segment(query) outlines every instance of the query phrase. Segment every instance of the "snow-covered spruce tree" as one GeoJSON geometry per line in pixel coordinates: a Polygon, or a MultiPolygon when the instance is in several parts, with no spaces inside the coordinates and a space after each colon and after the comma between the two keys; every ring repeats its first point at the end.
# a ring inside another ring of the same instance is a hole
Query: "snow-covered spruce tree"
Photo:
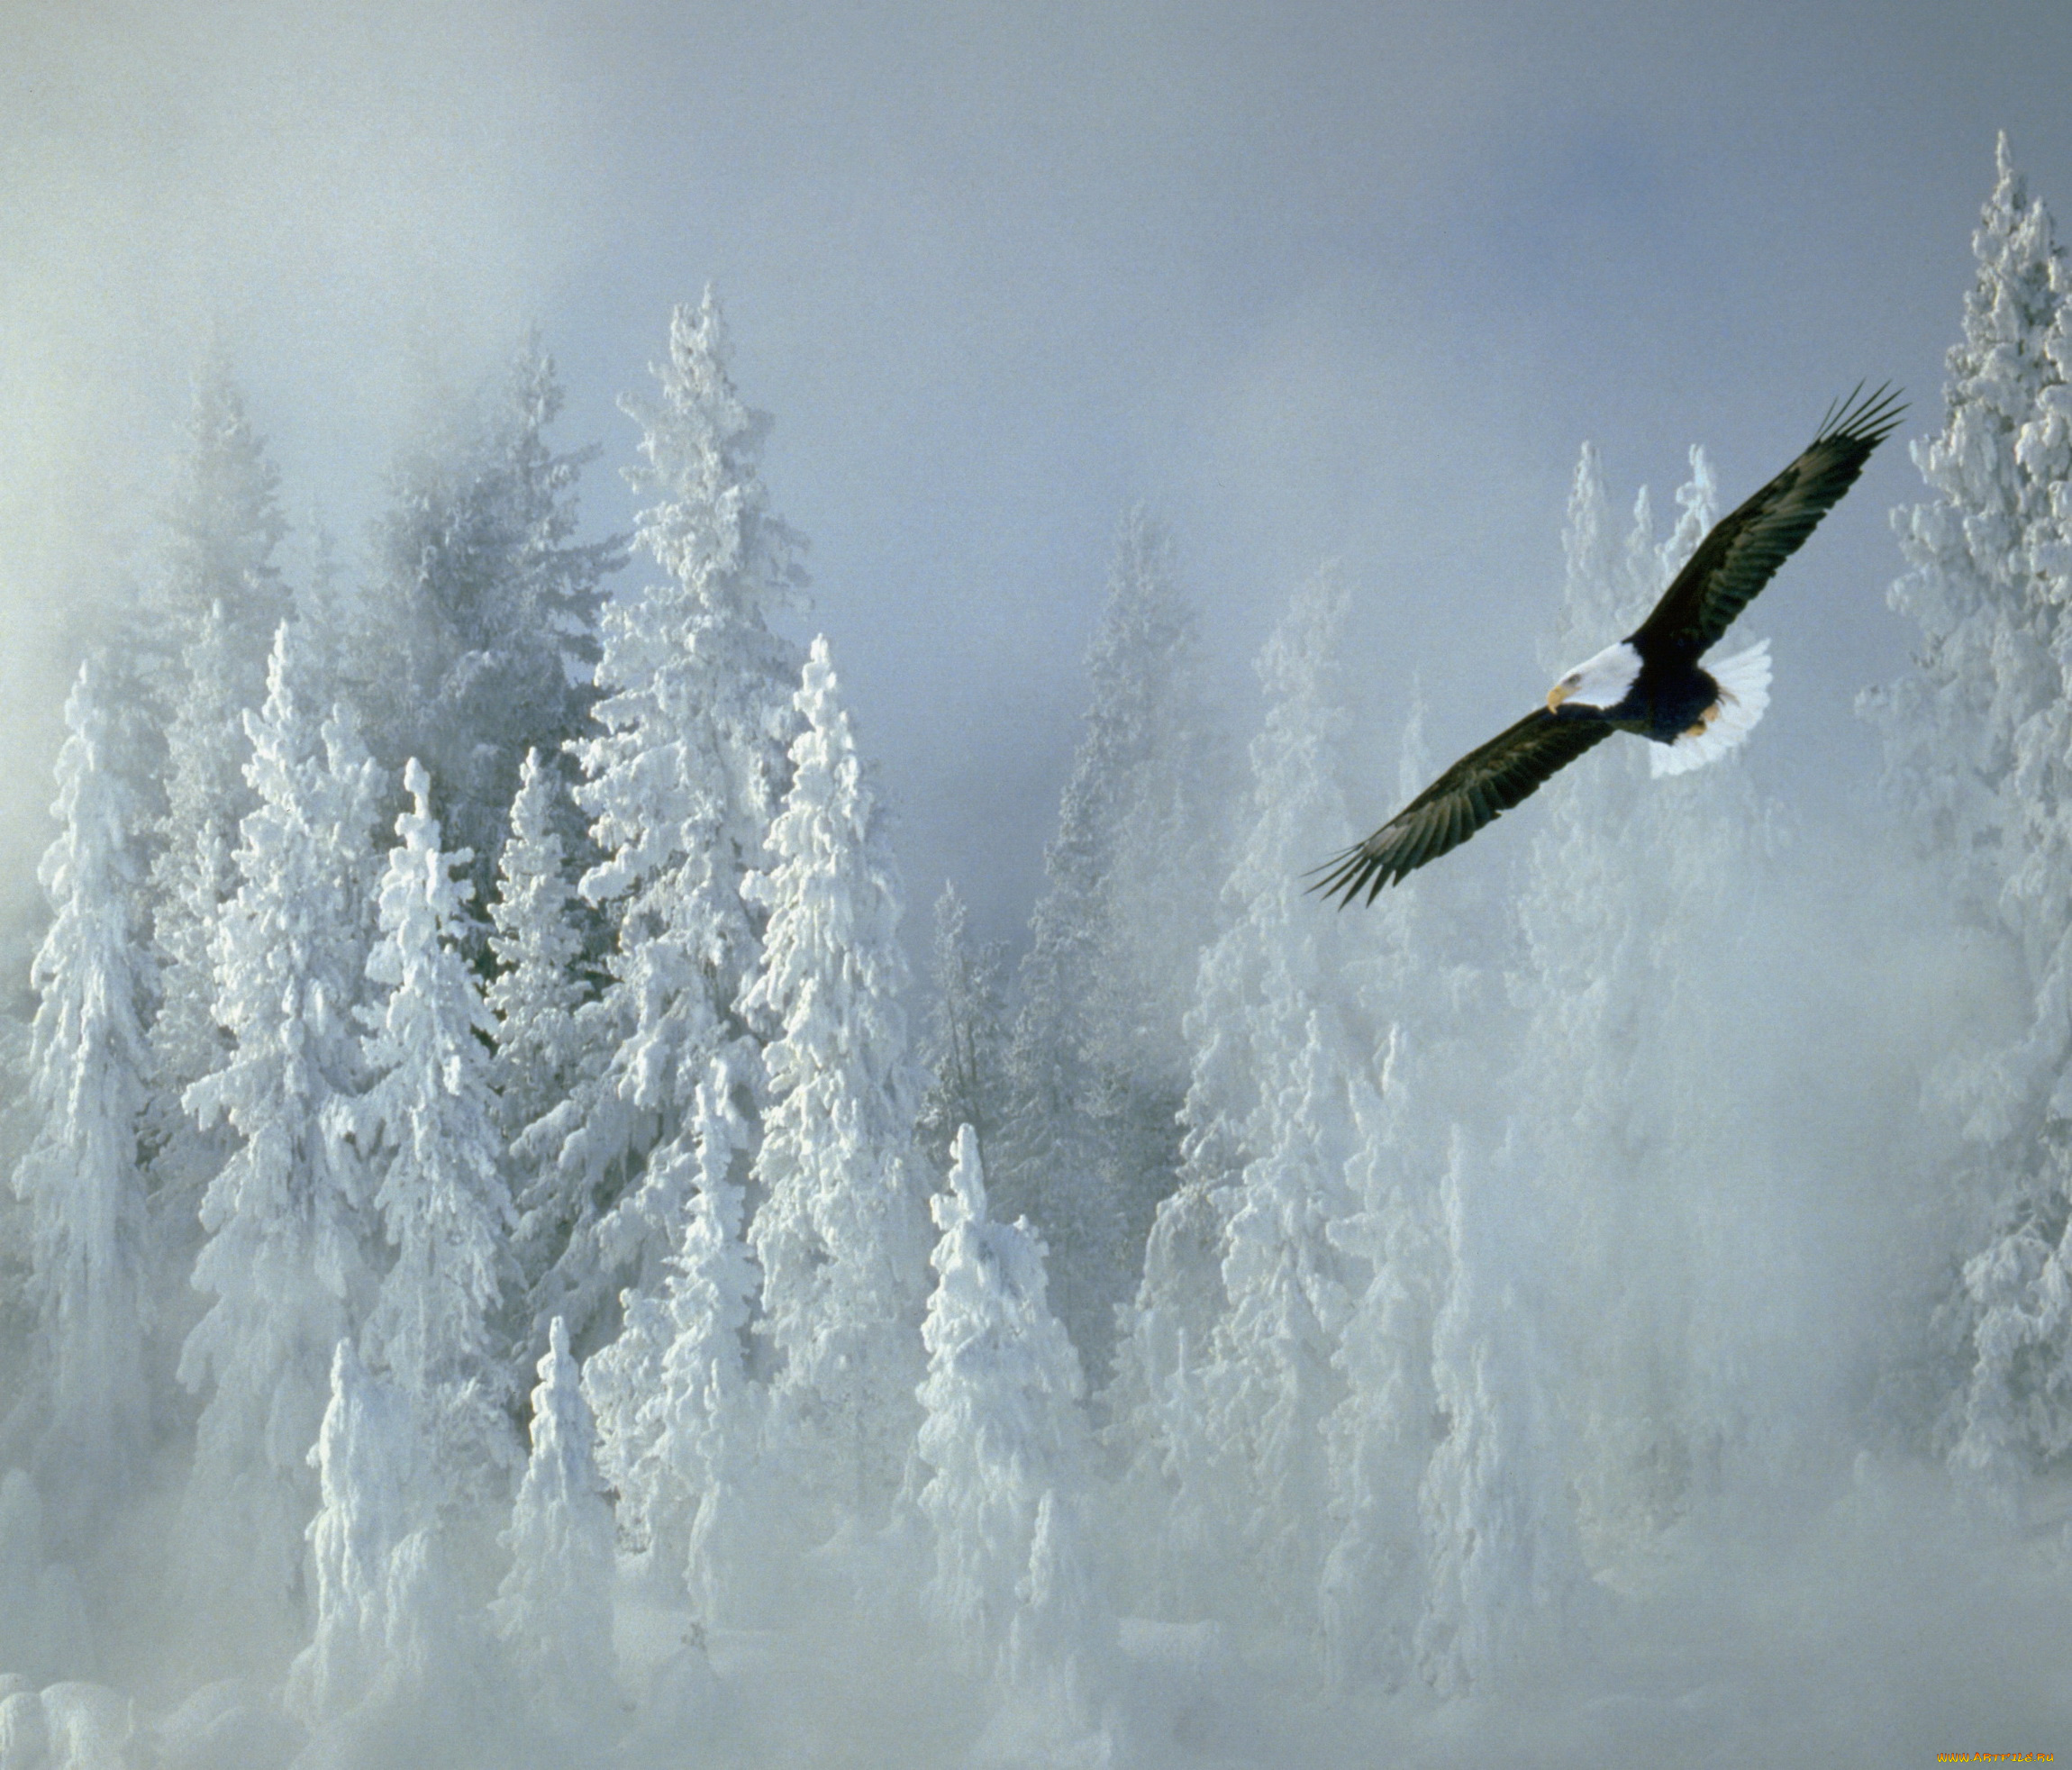
{"type": "MultiPolygon", "coordinates": [[[[1747,1450],[1752,1397],[1722,1375],[1729,1365],[1752,1375],[1758,1348],[1745,1339],[1723,1357],[1749,1268],[1742,1235],[1755,1203],[1781,1180],[1758,1148],[1731,1053],[1743,1017],[1721,1012],[1727,993],[1760,973],[1761,943],[1752,926],[1774,832],[1768,812],[1740,759],[1680,778],[1650,779],[1637,746],[1550,784],[1517,902],[1522,940],[1511,990],[1521,1016],[1520,1067],[1509,1092],[1523,1157],[1539,1185],[1559,1196],[1566,1323],[1547,1323],[1586,1376],[1570,1384],[1578,1464],[1571,1472],[1590,1553],[1601,1560],[1668,1522],[1693,1500],[1693,1474],[1747,1450]]],[[[1645,492],[1619,541],[1594,451],[1579,463],[1565,538],[1568,568],[1560,631],[1544,655],[1572,658],[1606,631],[1626,631],[1653,603],[1713,523],[1718,508],[1710,464],[1695,449],[1672,532],[1658,540],[1645,492]]]]}
{"type": "Polygon", "coordinates": [[[356,1101],[336,1103],[333,1128],[349,1130],[377,1179],[374,1200],[394,1255],[361,1334],[367,1357],[389,1371],[413,1408],[429,1459],[427,1474],[451,1494],[501,1494],[518,1456],[506,1418],[510,1381],[491,1342],[488,1320],[500,1294],[513,1214],[488,1077],[492,1019],[463,951],[470,885],[452,876],[470,857],[442,851],[424,768],[413,758],[404,774],[413,807],[401,815],[377,898],[380,937],[366,960],[366,975],[384,994],[359,1010],[368,1087],[356,1101]]]}
{"type": "Polygon", "coordinates": [[[1528,1180],[1513,1163],[1487,1159],[1459,1133],[1442,1187],[1448,1284],[1432,1339],[1431,1374],[1436,1418],[1444,1424],[1419,1490],[1426,1544],[1425,1608],[1416,1631],[1416,1663],[1426,1680],[1443,1693],[1461,1693],[1504,1671],[1528,1643],[1570,1617],[1587,1580],[1562,1470],[1562,1428],[1550,1362],[1530,1306],[1521,1308],[1537,1257],[1528,1180]]]}
{"type": "Polygon", "coordinates": [[[766,1392],[748,1373],[746,1330],[761,1283],[745,1241],[743,1189],[734,1172],[752,1141],[753,1128],[735,1108],[736,1087],[724,1063],[718,1063],[696,1095],[687,1140],[698,1161],[679,1248],[672,1257],[667,1285],[659,1295],[630,1293],[622,1333],[590,1358],[583,1378],[599,1421],[601,1466],[618,1495],[619,1538],[680,1565],[695,1611],[707,1626],[735,1621],[756,1583],[755,1560],[762,1514],[753,1500],[766,1392]]]}
{"type": "Polygon", "coordinates": [[[264,708],[245,717],[253,752],[247,775],[259,804],[243,821],[235,862],[239,890],[221,909],[212,941],[219,983],[214,1012],[232,1040],[222,1067],[189,1086],[184,1103],[204,1128],[226,1120],[238,1144],[207,1189],[200,1219],[209,1239],[195,1262],[194,1285],[214,1299],[184,1345],[178,1375],[191,1389],[207,1388],[183,1511],[180,1548],[186,1581],[197,1599],[218,1597],[257,1627],[277,1628],[301,1585],[301,1532],[314,1497],[304,1457],[321,1422],[332,1351],[363,1319],[372,1291],[364,1179],[355,1154],[326,1129],[336,1104],[359,1094],[364,1077],[353,1007],[361,995],[372,916],[378,774],[342,711],[316,729],[299,681],[294,630],[285,624],[277,635],[264,708]]]}
{"type": "Polygon", "coordinates": [[[2003,912],[2002,892],[2022,867],[2023,808],[2016,794],[2017,733],[2061,694],[2051,600],[2037,594],[2026,541],[2049,501],[2049,486],[2022,461],[2022,440],[2047,389],[2065,384],[2045,345],[2064,299],[2064,264],[2048,211],[2011,163],[2004,135],[1998,143],[1998,177],[1973,239],[1977,273],[1965,301],[1962,337],[1948,354],[1942,430],[1910,447],[1931,497],[1893,514],[1907,570],[1891,587],[1891,604],[1919,628],[1913,669],[1865,706],[1885,736],[1890,785],[1918,821],[1923,851],[1949,872],[1951,887],[1974,915],[1992,923],[2003,912]]]}
{"type": "Polygon", "coordinates": [[[1007,1207],[1032,1215],[1050,1240],[1059,1312],[1091,1367],[1105,1367],[1115,1332],[1114,1309],[1131,1294],[1157,1203],[1173,1186],[1188,1058],[1179,1023],[1191,993],[1202,933],[1214,924],[1218,746],[1198,680],[1195,616],[1177,588],[1166,533],[1140,508],[1122,523],[1103,616],[1087,657],[1091,700],[1046,861],[1048,885],[1035,910],[1008,1060],[1011,1108],[993,1167],[1007,1207]]]}
{"type": "MultiPolygon", "coordinates": [[[[1333,1361],[1345,1393],[1322,1430],[1329,1448],[1331,1542],[1319,1583],[1321,1636],[1329,1675],[1341,1686],[1374,1683],[1394,1689],[1413,1675],[1415,1631],[1423,1613],[1425,1543],[1418,1501],[1437,1414],[1432,1367],[1433,1332],[1448,1281],[1442,1190],[1456,1122],[1475,1112],[1486,1074],[1503,1066],[1503,1044],[1490,1036],[1504,1008],[1501,976],[1483,937],[1500,912],[1459,876],[1419,874],[1368,905],[1368,993],[1386,1030],[1377,1038],[1373,1090],[1356,1109],[1358,1148],[1346,1174],[1354,1207],[1330,1234],[1366,1282],[1356,1286],[1333,1361]]],[[[1400,740],[1396,803],[1408,803],[1432,777],[1422,696],[1414,698],[1400,740]]]]}
{"type": "Polygon", "coordinates": [[[2003,137],[1995,186],[1973,243],[1979,263],[1960,341],[1949,353],[1942,431],[1913,451],[1932,497],[1895,515],[1910,569],[1893,587],[1893,603],[1922,625],[1915,668],[1882,699],[1894,779],[1935,863],[1955,867],[1954,883],[1973,921],[2012,949],[2031,1005],[2027,1029],[2005,1045],[1955,1061],[1934,1083],[1975,1153],[1960,1190],[1976,1203],[1957,1280],[1940,1322],[1967,1370],[1940,1426],[1957,1469],[2012,1502],[2025,1471],[2072,1451],[2072,1040],[2066,1008],[2072,980],[2072,268],[2053,241],[2050,216],[2011,165],[2003,137]]]}
{"type": "Polygon", "coordinates": [[[997,942],[974,946],[967,930],[968,909],[953,884],[947,881],[935,906],[931,974],[932,1001],[921,1057],[926,1079],[917,1138],[925,1155],[950,1149],[958,1127],[971,1124],[983,1150],[1000,1127],[1006,1105],[1004,1067],[1006,1029],[1003,998],[1004,948],[997,942]]]}
{"type": "Polygon", "coordinates": [[[334,1357],[329,1402],[309,1462],[317,1468],[322,1503],[306,1532],[315,1582],[312,1639],[288,1669],[285,1703],[313,1729],[308,1756],[327,1764],[507,1765],[519,1757],[522,1735],[494,1689],[486,1620],[464,1599],[449,1536],[430,1517],[423,1448],[407,1396],[387,1380],[367,1370],[349,1340],[341,1340],[334,1357]]]}
{"type": "Polygon", "coordinates": [[[195,1196],[227,1153],[223,1139],[202,1135],[179,1107],[183,1089],[223,1063],[227,1045],[214,1013],[215,986],[210,945],[219,907],[236,887],[232,858],[240,821],[257,803],[244,770],[251,749],[241,718],[266,694],[267,653],[289,600],[273,556],[287,529],[277,503],[278,477],[251,424],[220,344],[197,375],[186,441],[164,518],[167,537],[161,569],[146,589],[145,613],[150,651],[155,655],[151,699],[163,731],[163,804],[157,821],[150,885],[151,934],[163,995],[150,1030],[155,1077],[151,1111],[154,1183],[172,1191],[165,1222],[177,1232],[191,1224],[195,1196]]]}
{"type": "Polygon", "coordinates": [[[557,1733],[573,1737],[609,1717],[616,1668],[613,1645],[613,1521],[594,1461],[595,1424],[568,1349],[566,1327],[557,1317],[532,1397],[531,1454],[504,1540],[513,1560],[491,1609],[492,1621],[511,1661],[557,1733]]]}
{"type": "Polygon", "coordinates": [[[576,893],[568,876],[565,845],[557,829],[556,803],[567,794],[551,767],[541,766],[537,751],[528,751],[510,812],[509,831],[497,860],[497,891],[489,911],[493,930],[488,940],[495,968],[486,998],[495,1016],[495,1081],[502,1124],[513,1137],[568,1093],[578,1071],[581,1053],[574,1020],[584,997],[581,933],[572,913],[576,893]]]}
{"type": "Polygon", "coordinates": [[[664,571],[661,579],[615,594],[604,611],[595,718],[604,730],[575,746],[585,777],[577,793],[604,859],[580,881],[584,899],[616,915],[618,934],[604,995],[578,1013],[579,1041],[607,1054],[598,1071],[526,1132],[520,1158],[544,1175],[522,1232],[555,1250],[533,1301],[536,1320],[563,1314],[577,1346],[610,1335],[613,1302],[628,1281],[652,1294],[679,1230],[685,1180],[696,1170],[686,1127],[695,1092],[722,1057],[744,1097],[754,1089],[756,1050],[735,1005],[758,965],[763,912],[741,898],[742,876],[763,863],[765,834],[780,802],[799,655],[768,622],[800,600],[799,538],[771,512],[757,466],[769,420],[742,405],[728,376],[724,322],[709,291],[700,306],[676,309],[659,403],[627,403],[644,431],[633,484],[655,496],[641,515],[636,540],[664,571]]]}
{"type": "Polygon", "coordinates": [[[145,1452],[148,1421],[142,1367],[144,1187],[139,1166],[139,1130],[150,1065],[138,1012],[150,994],[150,958],[140,947],[136,804],[109,755],[110,721],[99,664],[90,658],[82,668],[64,709],[68,735],[57,760],[58,797],[51,809],[59,830],[38,872],[54,917],[31,970],[39,1001],[32,1035],[30,1089],[36,1118],[35,1139],[14,1174],[15,1191],[32,1208],[32,1289],[41,1321],[40,1359],[47,1404],[35,1465],[72,1520],[124,1488],[145,1452]]]}
{"type": "Polygon", "coordinates": [[[792,783],[768,838],[774,867],[750,883],[751,896],[768,912],[761,970],[741,999],[744,1016],[767,1035],[768,1101],[752,1174],[764,1196],[749,1231],[762,1273],[760,1331],[772,1351],[770,1441],[780,1472],[834,1513],[868,1518],[895,1493],[913,1429],[925,1247],[912,1131],[916,1095],[899,1001],[907,972],[897,930],[902,905],[883,812],[867,775],[823,638],[814,640],[795,703],[804,728],[791,746],[792,783]]]}
{"type": "Polygon", "coordinates": [[[1360,923],[1326,913],[1302,888],[1304,870],[1350,841],[1350,823],[1339,775],[1351,728],[1340,667],[1348,596],[1329,570],[1297,595],[1258,662],[1268,704],[1264,730],[1251,746],[1250,825],[1222,892],[1226,929],[1203,955],[1195,1004],[1185,1022],[1195,1056],[1186,1104],[1181,1187],[1160,1210],[1176,1220],[1204,1200],[1216,1225],[1217,1293],[1226,1301],[1191,1347],[1198,1421],[1186,1421],[1180,1443],[1164,1442],[1158,1399],[1179,1378],[1177,1325],[1143,1318],[1170,1311],[1183,1326],[1204,1312],[1197,1301],[1141,1287],[1119,1364],[1116,1430],[1159,1485],[1206,1497],[1211,1517],[1186,1508],[1190,1555],[1213,1545],[1244,1568],[1251,1613],[1304,1617],[1315,1602],[1326,1489],[1322,1423],[1343,1388],[1331,1361],[1350,1306],[1348,1262],[1329,1234],[1351,1206],[1345,1175],[1375,1039],[1358,996],[1360,923]],[[1178,1460],[1206,1452],[1213,1467],[1181,1469],[1178,1460]]]}
{"type": "Polygon", "coordinates": [[[565,746],[586,732],[593,700],[599,583],[624,559],[621,540],[576,545],[577,479],[595,448],[556,454],[544,439],[563,402],[551,359],[529,335],[495,390],[461,418],[443,417],[431,439],[393,470],[390,509],[375,531],[376,569],[345,639],[346,672],[368,714],[369,743],[386,767],[413,755],[425,762],[433,783],[434,809],[452,841],[471,850],[477,896],[486,896],[523,758],[533,749],[558,773],[565,746]]]}
{"type": "Polygon", "coordinates": [[[320,1506],[307,1530],[315,1576],[313,1637],[290,1668],[286,1694],[288,1707],[312,1724],[343,1714],[374,1695],[400,1671],[390,1657],[411,1631],[411,1619],[396,1613],[397,1591],[391,1587],[392,1566],[418,1515],[412,1492],[421,1457],[408,1400],[394,1384],[368,1372],[347,1339],[334,1348],[328,1401],[310,1457],[319,1471],[320,1506]]]}
{"type": "MultiPolygon", "coordinates": [[[[568,795],[556,773],[529,751],[511,809],[509,832],[499,857],[489,946],[495,967],[486,997],[495,1019],[493,1081],[502,1133],[508,1146],[577,1088],[588,1063],[593,1078],[599,1063],[579,1039],[577,1014],[586,997],[586,979],[582,971],[583,940],[555,809],[568,795]]],[[[514,1159],[513,1184],[520,1217],[512,1249],[517,1293],[510,1300],[522,1355],[541,1351],[536,1340],[552,1318],[535,1314],[532,1299],[559,1250],[555,1233],[565,1229],[557,1193],[558,1172],[550,1163],[544,1172],[514,1159]]],[[[524,1153],[537,1162],[541,1154],[536,1144],[526,1144],[524,1153]]]]}
{"type": "Polygon", "coordinates": [[[981,1158],[974,1132],[960,1128],[948,1186],[931,1203],[940,1236],[929,1262],[938,1275],[922,1331],[929,1364],[918,1394],[924,1415],[917,1440],[922,1484],[914,1499],[933,1536],[934,1565],[924,1602],[951,1649],[974,1670],[1025,1675],[1044,1651],[1055,1660],[1101,1651],[1102,1614],[1083,1564],[1059,1566],[1057,1557],[1082,1555],[1072,1530],[1091,1475],[1091,1439],[1081,1407],[1083,1385],[1077,1357],[1047,1303],[1042,1246],[1027,1225],[989,1221],[981,1158]]]}

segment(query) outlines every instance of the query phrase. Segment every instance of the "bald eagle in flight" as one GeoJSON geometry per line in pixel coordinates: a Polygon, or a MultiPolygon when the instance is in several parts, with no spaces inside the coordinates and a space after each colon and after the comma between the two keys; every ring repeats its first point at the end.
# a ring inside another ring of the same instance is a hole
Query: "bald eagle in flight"
{"type": "Polygon", "coordinates": [[[1904,409],[1886,386],[1863,398],[1860,388],[1829,411],[1812,443],[1787,468],[1711,530],[1639,629],[1560,676],[1542,706],[1462,758],[1373,834],[1318,868],[1316,889],[1345,904],[1366,900],[1461,843],[1614,731],[1629,731],[1653,740],[1652,773],[1678,774],[1714,760],[1743,743],[1767,707],[1770,673],[1767,642],[1705,667],[1699,660],[1850,486],[1904,409]]]}

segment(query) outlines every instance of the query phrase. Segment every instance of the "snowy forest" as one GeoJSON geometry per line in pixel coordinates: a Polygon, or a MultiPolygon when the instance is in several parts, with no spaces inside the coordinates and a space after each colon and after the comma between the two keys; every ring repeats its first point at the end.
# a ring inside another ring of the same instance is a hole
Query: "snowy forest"
{"type": "MultiPolygon", "coordinates": [[[[1741,758],[1668,781],[1611,744],[1475,844],[1359,910],[1326,907],[1304,877],[1431,777],[1420,706],[1373,709],[1346,660],[1360,610],[1340,570],[1311,561],[1259,658],[1254,706],[1211,692],[1176,541],[1148,510],[1122,512],[1041,899],[1018,951],[975,938],[955,882],[907,896],[888,807],[846,694],[713,295],[670,315],[653,387],[628,396],[634,531],[591,538],[577,497],[604,449],[559,439],[557,368],[538,337],[392,463],[386,513],[366,536],[288,549],[290,503],[221,344],[199,368],[146,579],[76,656],[31,962],[8,1001],[0,1304],[0,1770],[278,1770],[310,1765],[1141,1765],[1894,1762],[2072,1743],[2061,1657],[2072,1585],[2072,264],[2003,145],[1942,390],[1916,390],[1889,589],[1916,661],[1859,703],[1886,755],[1883,854],[1835,854],[1741,758]]],[[[1632,627],[1727,503],[1702,447],[1659,519],[1581,449],[1540,656],[1551,673],[1632,627]]],[[[1884,585],[1822,583],[1818,537],[1772,595],[1876,595],[1884,585]]]]}

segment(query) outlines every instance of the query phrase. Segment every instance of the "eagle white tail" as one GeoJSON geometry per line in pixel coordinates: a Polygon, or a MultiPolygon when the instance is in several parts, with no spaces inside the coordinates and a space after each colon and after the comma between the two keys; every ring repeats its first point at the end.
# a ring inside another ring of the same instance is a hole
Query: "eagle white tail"
{"type": "Polygon", "coordinates": [[[1656,776],[1688,772],[1720,758],[1744,742],[1768,708],[1771,673],[1768,640],[1731,658],[1707,663],[1704,667],[1721,686],[1721,694],[1711,717],[1702,729],[1680,736],[1671,743],[1650,746],[1650,773],[1656,776]]]}

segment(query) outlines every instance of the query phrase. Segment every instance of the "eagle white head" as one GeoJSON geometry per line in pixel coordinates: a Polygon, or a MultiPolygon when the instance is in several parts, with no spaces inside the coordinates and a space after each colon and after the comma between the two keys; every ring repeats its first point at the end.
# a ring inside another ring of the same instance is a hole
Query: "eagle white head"
{"type": "Polygon", "coordinates": [[[1568,701],[1605,711],[1617,706],[1625,699],[1641,668],[1641,657],[1634,648],[1622,640],[1566,673],[1549,691],[1546,703],[1550,712],[1568,701]]]}

